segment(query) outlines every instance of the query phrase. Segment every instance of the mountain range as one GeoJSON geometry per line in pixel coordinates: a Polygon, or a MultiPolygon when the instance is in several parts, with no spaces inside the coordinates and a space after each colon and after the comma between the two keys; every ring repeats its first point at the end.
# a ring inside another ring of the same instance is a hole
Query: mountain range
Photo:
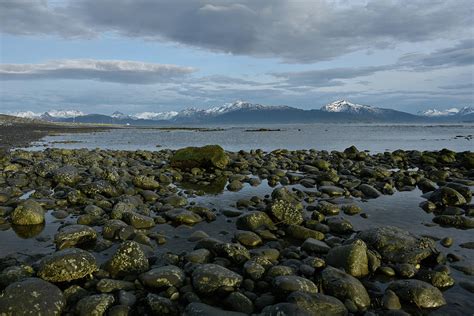
{"type": "Polygon", "coordinates": [[[395,110],[366,105],[357,104],[344,100],[339,100],[323,106],[319,109],[305,110],[287,106],[270,106],[239,101],[205,109],[189,108],[180,111],[158,112],[145,112],[129,115],[116,111],[110,115],[96,114],[88,114],[75,110],[54,110],[43,113],[25,112],[14,113],[15,116],[39,119],[47,121],[64,122],[91,123],[135,125],[142,125],[207,124],[283,123],[308,123],[319,122],[323,123],[372,122],[396,123],[431,122],[474,122],[474,107],[455,108],[447,110],[441,110],[433,109],[422,112],[417,115],[395,110]]]}

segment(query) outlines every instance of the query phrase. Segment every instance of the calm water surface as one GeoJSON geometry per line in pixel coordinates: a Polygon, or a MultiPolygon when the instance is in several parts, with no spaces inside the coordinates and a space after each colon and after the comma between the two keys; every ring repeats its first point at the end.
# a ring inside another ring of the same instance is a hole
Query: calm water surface
{"type": "Polygon", "coordinates": [[[228,126],[216,126],[219,130],[204,131],[200,130],[165,130],[153,128],[133,128],[115,129],[102,132],[49,136],[34,144],[31,150],[40,150],[45,147],[72,148],[95,148],[125,150],[142,150],[175,149],[190,146],[201,146],[207,144],[219,144],[227,150],[233,151],[255,149],[259,148],[268,151],[279,148],[296,149],[342,150],[352,145],[356,145],[360,149],[376,152],[392,151],[399,149],[436,150],[446,148],[457,151],[473,150],[474,146],[474,124],[444,125],[409,125],[397,124],[391,125],[369,124],[303,124],[291,125],[274,124],[270,125],[228,126]],[[252,132],[248,131],[260,128],[277,129],[281,131],[252,132]]]}

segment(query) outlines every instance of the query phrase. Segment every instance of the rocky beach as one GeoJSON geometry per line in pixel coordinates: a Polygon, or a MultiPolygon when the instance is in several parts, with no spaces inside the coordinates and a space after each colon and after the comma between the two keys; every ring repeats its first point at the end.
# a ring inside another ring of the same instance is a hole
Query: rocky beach
{"type": "Polygon", "coordinates": [[[175,150],[134,151],[71,149],[18,150],[2,152],[0,158],[0,315],[9,315],[315,315],[463,315],[472,313],[474,285],[473,247],[474,207],[471,202],[474,179],[474,156],[473,152],[433,151],[399,151],[369,154],[352,146],[343,151],[289,150],[228,152],[216,145],[175,150]],[[401,228],[400,221],[408,223],[419,214],[424,216],[423,227],[433,234],[401,228]],[[371,203],[385,200],[382,210],[374,211],[371,203]],[[393,202],[405,200],[411,203],[401,209],[393,202]],[[381,215],[382,221],[371,221],[381,215]]]}

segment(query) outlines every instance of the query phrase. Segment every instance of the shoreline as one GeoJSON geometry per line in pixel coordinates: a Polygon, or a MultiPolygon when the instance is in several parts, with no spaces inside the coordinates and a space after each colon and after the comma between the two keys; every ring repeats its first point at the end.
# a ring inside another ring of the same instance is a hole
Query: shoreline
{"type": "Polygon", "coordinates": [[[59,292],[41,292],[45,301],[68,313],[79,311],[118,310],[132,314],[163,313],[196,315],[231,312],[272,314],[282,309],[295,314],[386,312],[390,307],[409,312],[428,312],[435,307],[441,313],[468,313],[472,308],[473,239],[469,233],[474,226],[474,207],[471,201],[474,184],[474,153],[444,150],[433,152],[402,151],[371,155],[352,147],[343,151],[291,150],[225,152],[218,145],[195,149],[143,151],[51,149],[31,152],[17,149],[0,157],[0,250],[8,255],[0,258],[0,289],[15,299],[0,299],[0,306],[28,309],[27,299],[20,308],[15,301],[21,301],[8,286],[57,288],[59,292]],[[80,294],[75,300],[70,297],[71,290],[80,294]],[[80,263],[71,268],[68,259],[80,263]]]}

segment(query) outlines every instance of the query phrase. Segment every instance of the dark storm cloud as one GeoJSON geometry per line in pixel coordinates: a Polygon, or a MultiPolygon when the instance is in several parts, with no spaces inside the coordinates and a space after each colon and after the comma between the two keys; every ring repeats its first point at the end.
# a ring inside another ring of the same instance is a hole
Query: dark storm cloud
{"type": "Polygon", "coordinates": [[[312,1],[270,0],[255,1],[251,0],[232,1],[218,0],[175,1],[163,0],[76,0],[67,2],[63,7],[46,5],[47,1],[23,0],[0,0],[1,27],[4,32],[12,34],[59,34],[64,36],[91,35],[91,32],[115,32],[124,36],[153,40],[174,42],[215,51],[251,56],[280,58],[286,61],[307,63],[334,58],[354,51],[393,46],[400,42],[415,42],[443,38],[458,38],[471,36],[466,26],[473,25],[472,2],[468,0],[365,1],[349,2],[336,2],[325,0],[312,1]]]}
{"type": "Polygon", "coordinates": [[[152,84],[160,82],[167,82],[176,78],[180,78],[195,71],[194,68],[162,64],[146,63],[133,61],[111,60],[84,60],[65,60],[53,61],[42,64],[0,64],[0,80],[58,79],[95,80],[107,82],[135,84],[152,84]]]}

